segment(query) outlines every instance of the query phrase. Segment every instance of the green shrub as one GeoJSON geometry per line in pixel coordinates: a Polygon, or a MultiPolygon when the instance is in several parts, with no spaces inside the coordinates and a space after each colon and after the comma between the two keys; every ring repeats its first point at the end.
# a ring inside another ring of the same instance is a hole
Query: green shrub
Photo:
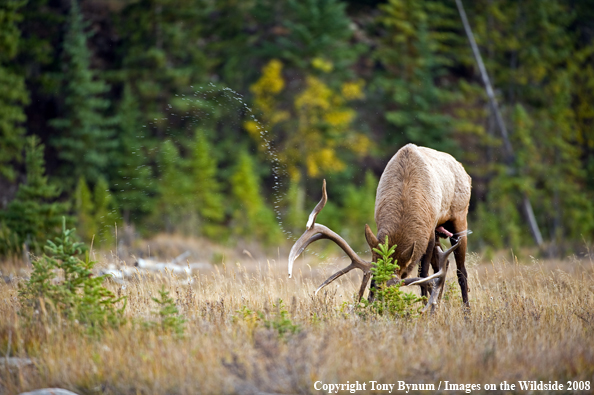
{"type": "Polygon", "coordinates": [[[293,323],[286,308],[282,299],[279,299],[277,304],[272,305],[276,308],[276,312],[273,314],[271,319],[266,319],[265,314],[260,311],[255,311],[250,309],[245,305],[239,310],[236,312],[241,314],[241,317],[236,317],[241,319],[246,322],[251,333],[261,324],[265,327],[276,331],[281,339],[288,335],[298,333],[301,329],[298,325],[293,323]]]}
{"type": "Polygon", "coordinates": [[[265,320],[264,322],[266,327],[276,330],[281,338],[286,335],[298,333],[300,329],[299,325],[294,324],[290,318],[289,314],[284,305],[282,299],[279,299],[278,303],[273,306],[277,309],[277,314],[270,320],[265,320]]]}
{"type": "Polygon", "coordinates": [[[21,313],[30,318],[43,305],[51,318],[58,315],[71,321],[75,321],[85,326],[92,332],[96,332],[108,326],[117,326],[124,322],[123,313],[126,303],[118,309],[117,304],[126,298],[116,298],[114,294],[102,285],[106,276],[95,276],[92,271],[96,262],[90,260],[87,253],[84,260],[80,259],[85,245],[74,241],[75,229],[67,229],[63,218],[62,234],[56,238],[54,243],[49,239],[45,248],[46,253],[40,258],[32,261],[33,271],[30,278],[19,291],[19,298],[23,308],[21,313]]]}
{"type": "Polygon", "coordinates": [[[159,297],[151,299],[159,306],[159,310],[154,313],[159,317],[159,322],[145,322],[145,327],[152,329],[157,329],[165,333],[173,333],[179,336],[183,336],[185,328],[184,325],[186,321],[179,313],[179,311],[173,299],[169,296],[169,292],[163,287],[159,292],[159,297]]]}

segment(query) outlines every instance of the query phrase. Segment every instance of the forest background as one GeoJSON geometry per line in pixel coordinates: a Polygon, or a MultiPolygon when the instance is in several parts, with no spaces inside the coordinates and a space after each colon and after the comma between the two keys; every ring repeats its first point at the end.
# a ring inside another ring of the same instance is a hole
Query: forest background
{"type": "Polygon", "coordinates": [[[317,221],[330,226],[358,248],[364,248],[363,224],[372,224],[377,181],[388,160],[403,145],[410,142],[448,152],[462,162],[474,181],[470,210],[471,248],[492,250],[535,246],[525,213],[524,198],[529,200],[544,241],[542,249],[556,256],[585,249],[594,239],[594,0],[474,0],[464,4],[495,89],[514,152],[507,155],[454,0],[390,1],[356,0],[127,0],[3,0],[0,4],[0,255],[7,257],[37,250],[60,229],[63,215],[77,228],[81,240],[103,249],[115,245],[115,227],[148,237],[163,232],[208,238],[228,246],[243,240],[274,247],[301,234],[326,178],[330,200],[317,221]]]}

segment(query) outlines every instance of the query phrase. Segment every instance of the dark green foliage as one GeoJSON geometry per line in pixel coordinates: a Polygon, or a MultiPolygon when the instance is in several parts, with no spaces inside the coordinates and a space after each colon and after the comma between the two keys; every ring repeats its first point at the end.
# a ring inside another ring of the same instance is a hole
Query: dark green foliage
{"type": "MultiPolygon", "coordinates": [[[[25,130],[47,144],[47,174],[63,186],[61,200],[77,202],[78,229],[85,239],[112,248],[114,228],[121,212],[125,222],[145,234],[163,230],[224,240],[227,234],[272,244],[282,241],[275,217],[270,207],[274,205],[287,232],[301,234],[311,205],[319,200],[319,179],[327,178],[330,200],[318,219],[345,237],[356,249],[366,249],[361,226],[372,223],[375,188],[367,170],[378,176],[391,156],[403,145],[410,142],[452,152],[473,178],[473,195],[470,209],[471,247],[520,248],[533,243],[520,207],[525,194],[529,199],[549,250],[562,254],[594,237],[594,94],[592,2],[488,0],[464,2],[515,149],[513,158],[505,154],[454,1],[417,1],[391,0],[359,7],[336,0],[277,1],[267,0],[147,0],[127,2],[64,2],[5,0],[0,6],[0,160],[1,254],[17,252],[28,238],[36,245],[58,225],[18,206],[23,194],[8,208],[25,176],[21,158],[25,130]],[[74,187],[82,176],[89,191],[74,187]]],[[[48,205],[58,198],[56,188],[51,196],[30,198],[48,205]]]]}
{"type": "Polygon", "coordinates": [[[352,32],[350,28],[350,21],[345,11],[346,5],[338,0],[307,0],[303,1],[289,0],[284,2],[264,1],[259,1],[255,11],[256,16],[259,22],[265,25],[275,24],[276,34],[265,34],[262,52],[269,58],[279,58],[302,70],[315,70],[319,60],[330,62],[329,67],[339,72],[345,72],[347,67],[353,62],[361,49],[349,43],[352,32]]]}
{"type": "Polygon", "coordinates": [[[452,15],[447,8],[434,1],[411,2],[400,0],[392,0],[380,7],[382,14],[379,19],[385,30],[385,35],[378,50],[378,58],[384,65],[386,73],[378,75],[377,86],[388,95],[388,99],[391,104],[384,115],[395,132],[387,134],[387,142],[392,146],[410,142],[448,152],[455,151],[455,144],[452,140],[453,118],[440,109],[452,102],[452,94],[436,83],[444,71],[443,67],[447,60],[443,57],[443,51],[448,51],[448,35],[443,33],[442,27],[458,15],[452,15]]]}
{"type": "Polygon", "coordinates": [[[0,144],[0,176],[14,182],[16,173],[11,165],[11,161],[19,161],[24,139],[25,130],[22,125],[26,118],[24,110],[24,106],[29,103],[29,96],[25,86],[25,80],[14,61],[18,52],[19,41],[21,33],[17,25],[23,18],[19,11],[26,1],[18,0],[5,0],[0,5],[0,87],[0,144]]]}
{"type": "Polygon", "coordinates": [[[209,62],[211,62],[210,68],[230,87],[244,86],[254,77],[257,67],[247,66],[257,64],[259,57],[256,53],[256,41],[262,38],[260,32],[254,33],[255,24],[253,19],[258,17],[257,5],[265,1],[253,1],[220,0],[213,2],[205,2],[207,7],[203,17],[208,18],[208,22],[204,20],[201,26],[204,36],[215,38],[205,44],[205,52],[215,56],[210,56],[209,62]],[[243,68],[244,72],[238,73],[239,69],[243,68]]]}
{"type": "Polygon", "coordinates": [[[45,174],[44,147],[35,135],[26,140],[26,182],[20,185],[14,200],[10,202],[6,210],[2,214],[2,220],[19,242],[14,247],[20,249],[25,243],[31,251],[40,251],[45,240],[58,234],[62,217],[68,208],[68,204],[55,201],[60,194],[58,187],[48,182],[47,176],[45,174]]]}
{"type": "Polygon", "coordinates": [[[406,317],[415,316],[422,307],[418,304],[426,299],[420,298],[413,293],[405,293],[400,290],[401,284],[395,284],[388,287],[387,282],[393,278],[396,271],[399,267],[391,256],[396,249],[396,245],[389,247],[388,238],[387,236],[384,244],[379,244],[378,248],[373,250],[381,256],[371,269],[376,286],[374,290],[375,294],[375,300],[370,303],[363,299],[363,307],[359,306],[358,309],[361,314],[366,314],[366,311],[371,311],[377,314],[392,317],[406,317]]]}
{"type": "MultiPolygon", "coordinates": [[[[576,48],[575,37],[567,31],[575,16],[567,2],[561,1],[540,2],[536,1],[518,2],[502,0],[491,2],[484,1],[472,4],[477,12],[474,21],[478,43],[487,49],[485,60],[495,86],[500,88],[500,99],[505,120],[510,131],[514,154],[513,162],[504,167],[505,156],[498,146],[486,145],[488,164],[477,163],[475,172],[488,175],[488,196],[484,197],[484,208],[478,211],[480,221],[489,216],[496,232],[479,229],[479,237],[488,245],[517,247],[531,242],[524,216],[518,214],[523,193],[531,200],[537,221],[545,239],[550,240],[551,252],[559,253],[558,246],[568,239],[579,240],[581,235],[593,233],[592,210],[592,192],[580,187],[589,180],[586,171],[591,127],[583,128],[582,116],[588,113],[583,105],[584,87],[588,80],[587,65],[583,63],[578,73],[580,82],[572,79],[578,65],[588,56],[587,47],[573,53],[571,48],[576,48]],[[500,160],[493,160],[493,156],[498,156],[500,160]]],[[[500,132],[487,124],[487,135],[500,132]]]]}
{"type": "Polygon", "coordinates": [[[142,124],[150,122],[161,137],[170,126],[166,120],[172,109],[186,110],[187,105],[179,95],[193,93],[192,85],[203,84],[206,80],[207,67],[215,60],[208,58],[202,31],[204,27],[202,23],[211,9],[204,0],[148,0],[129,3],[118,16],[118,30],[122,38],[121,56],[118,60],[121,64],[116,78],[130,85],[135,93],[142,116],[142,124]]]}
{"type": "Polygon", "coordinates": [[[90,183],[95,183],[108,165],[110,154],[117,144],[113,138],[113,120],[106,117],[105,113],[110,104],[108,99],[102,97],[109,89],[105,83],[97,78],[90,65],[91,54],[87,46],[87,35],[85,31],[85,24],[78,5],[77,0],[72,0],[68,20],[68,27],[63,46],[63,70],[60,77],[63,83],[63,89],[61,93],[63,98],[63,106],[62,117],[52,120],[51,125],[60,132],[50,141],[57,151],[58,156],[64,163],[61,180],[67,188],[72,189],[80,176],[84,176],[90,183]]]}
{"type": "Polygon", "coordinates": [[[114,196],[122,213],[124,221],[128,223],[135,222],[139,223],[148,214],[154,209],[154,196],[156,192],[156,185],[153,180],[153,170],[150,163],[147,144],[149,139],[148,130],[143,128],[142,117],[139,108],[138,98],[134,95],[129,84],[126,84],[117,111],[117,141],[118,145],[113,155],[113,159],[109,165],[111,177],[110,178],[114,196]]]}
{"type": "Polygon", "coordinates": [[[95,276],[92,270],[96,262],[90,260],[87,253],[83,261],[80,257],[83,252],[84,244],[74,241],[75,229],[66,229],[65,219],[63,219],[62,234],[53,241],[48,240],[45,249],[46,253],[40,258],[33,261],[33,269],[31,277],[19,291],[19,298],[23,308],[22,313],[25,317],[32,318],[42,310],[49,314],[51,318],[57,315],[87,327],[90,332],[97,333],[102,329],[111,326],[117,326],[124,322],[123,314],[125,303],[118,309],[118,305],[124,298],[116,298],[114,294],[103,286],[104,276],[95,276]]]}

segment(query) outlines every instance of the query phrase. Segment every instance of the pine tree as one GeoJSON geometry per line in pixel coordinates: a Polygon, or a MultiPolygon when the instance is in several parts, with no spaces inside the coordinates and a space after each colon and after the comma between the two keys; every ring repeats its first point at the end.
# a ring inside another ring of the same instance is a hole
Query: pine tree
{"type": "MultiPolygon", "coordinates": [[[[575,37],[568,31],[576,15],[570,12],[566,3],[556,0],[544,2],[535,1],[517,2],[509,0],[474,2],[473,6],[481,9],[471,22],[477,27],[475,33],[478,44],[486,47],[486,66],[500,95],[499,99],[514,151],[513,162],[494,159],[507,157],[497,146],[487,141],[485,149],[491,159],[490,163],[479,171],[487,176],[486,194],[481,203],[485,205],[479,212],[482,217],[489,216],[500,234],[509,235],[504,243],[515,247],[529,242],[527,227],[521,217],[513,212],[521,209],[522,195],[528,196],[532,203],[537,221],[544,237],[552,242],[550,251],[558,254],[563,240],[577,240],[594,233],[594,207],[591,196],[582,186],[586,184],[588,178],[581,159],[585,157],[579,142],[583,141],[582,126],[572,107],[582,97],[584,80],[572,85],[573,60],[580,62],[580,51],[573,51],[576,45],[575,37]]],[[[582,75],[587,76],[587,65],[584,71],[582,75]]],[[[485,240],[494,237],[485,235],[485,240]]]]}
{"type": "Polygon", "coordinates": [[[444,108],[452,99],[452,95],[436,83],[443,72],[444,58],[442,51],[447,51],[448,37],[439,31],[452,17],[446,8],[434,1],[410,2],[402,0],[390,0],[387,4],[380,6],[382,14],[379,20],[385,31],[385,36],[378,51],[378,57],[387,72],[375,79],[377,86],[388,95],[389,107],[385,114],[386,119],[393,127],[393,132],[386,133],[386,142],[389,147],[398,146],[410,142],[444,151],[451,152],[455,150],[455,144],[451,138],[453,126],[453,119],[445,113],[444,108]]]}
{"type": "Polygon", "coordinates": [[[102,177],[98,180],[93,189],[92,193],[83,177],[79,178],[75,194],[75,205],[77,217],[77,232],[86,244],[93,242],[93,247],[106,247],[111,248],[114,244],[115,229],[121,225],[121,220],[115,200],[112,196],[107,181],[102,177]]]}
{"type": "Polygon", "coordinates": [[[242,152],[239,156],[235,171],[230,179],[231,183],[231,192],[235,203],[235,207],[232,215],[233,221],[233,229],[240,235],[252,240],[256,239],[268,244],[278,241],[280,236],[280,232],[272,211],[265,204],[260,191],[260,181],[255,171],[254,161],[246,152],[242,152]]]}
{"type": "Polygon", "coordinates": [[[178,229],[183,223],[187,222],[187,215],[190,211],[190,207],[189,192],[190,188],[189,179],[185,171],[185,166],[176,146],[171,140],[167,140],[162,144],[157,161],[157,165],[159,177],[157,188],[158,195],[153,220],[158,222],[157,227],[163,229],[168,232],[173,232],[178,229]]]}
{"type": "Polygon", "coordinates": [[[191,182],[191,196],[192,204],[200,222],[200,233],[212,237],[216,236],[220,231],[218,224],[224,219],[224,212],[222,198],[220,191],[221,187],[217,179],[217,165],[216,160],[213,155],[213,149],[210,145],[204,132],[197,129],[193,145],[194,147],[190,164],[191,182]]]}
{"type": "Polygon", "coordinates": [[[95,209],[93,202],[93,197],[85,179],[81,176],[79,179],[75,192],[75,207],[77,219],[77,225],[76,227],[77,233],[81,238],[84,243],[91,243],[97,232],[96,222],[94,217],[95,209]]]}
{"type": "MultiPolygon", "coordinates": [[[[574,93],[574,99],[572,103],[572,110],[576,124],[576,142],[580,146],[582,162],[582,166],[588,174],[594,174],[594,128],[591,126],[594,125],[594,95],[594,41],[575,52],[570,60],[569,67],[572,89],[574,93]]],[[[594,178],[588,177],[585,181],[586,187],[590,194],[594,194],[594,178]]]]}
{"type": "Polygon", "coordinates": [[[116,228],[121,226],[121,219],[117,205],[109,189],[109,185],[104,177],[100,177],[96,183],[93,190],[94,218],[97,227],[96,244],[102,246],[113,247],[115,243],[115,236],[116,228]]]}
{"type": "Polygon", "coordinates": [[[346,4],[337,0],[289,0],[284,2],[268,1],[260,1],[253,13],[260,24],[266,26],[274,26],[279,33],[275,34],[264,33],[260,51],[268,58],[276,57],[301,70],[313,71],[320,65],[328,71],[333,70],[338,74],[348,74],[348,68],[355,60],[361,49],[358,45],[353,45],[349,41],[353,33],[350,27],[351,21],[346,12],[346,4]]]}
{"type": "Polygon", "coordinates": [[[64,83],[64,89],[62,93],[64,100],[63,117],[51,121],[51,125],[60,132],[50,141],[57,151],[60,159],[66,163],[62,167],[62,179],[67,188],[73,188],[76,180],[83,175],[88,182],[95,183],[107,167],[111,153],[117,143],[113,139],[112,121],[105,114],[110,102],[102,97],[108,90],[108,86],[102,81],[96,78],[95,73],[90,67],[90,60],[91,54],[87,46],[87,35],[84,31],[85,25],[77,0],[72,0],[68,20],[68,27],[63,46],[63,59],[64,69],[61,76],[64,83]]]}
{"type": "Polygon", "coordinates": [[[8,206],[6,211],[2,213],[2,220],[13,233],[17,235],[19,248],[24,244],[33,251],[39,251],[47,239],[59,233],[62,220],[68,210],[68,204],[55,202],[61,191],[54,185],[49,183],[45,174],[45,162],[43,157],[44,147],[35,135],[26,140],[26,182],[20,185],[15,198],[8,206]]]}
{"type": "Polygon", "coordinates": [[[155,133],[161,135],[168,128],[168,135],[181,132],[169,117],[172,111],[186,111],[190,102],[182,100],[182,94],[190,95],[196,90],[191,87],[206,82],[208,67],[217,60],[205,47],[203,30],[205,21],[210,22],[207,15],[214,7],[201,0],[147,0],[128,3],[122,11],[118,31],[122,38],[122,67],[117,77],[122,81],[126,81],[134,90],[142,116],[141,121],[142,125],[151,122],[155,133]]]}
{"type": "Polygon", "coordinates": [[[156,185],[154,184],[152,176],[152,168],[149,163],[149,156],[147,142],[150,137],[146,128],[142,127],[140,113],[137,100],[129,84],[126,83],[117,113],[117,141],[118,145],[110,164],[113,193],[122,213],[124,222],[128,223],[133,222],[140,223],[143,218],[153,210],[156,185]]]}
{"type": "Polygon", "coordinates": [[[18,52],[20,33],[17,24],[22,18],[18,11],[26,2],[21,0],[5,0],[0,5],[0,87],[0,144],[0,175],[10,181],[14,181],[16,174],[10,162],[19,160],[23,145],[23,138],[25,131],[22,124],[25,120],[24,106],[29,103],[29,97],[25,85],[24,76],[19,73],[14,60],[18,52]]]}
{"type": "Polygon", "coordinates": [[[253,18],[257,16],[257,9],[264,1],[260,0],[254,1],[221,0],[209,3],[209,8],[201,7],[208,10],[200,18],[201,22],[202,37],[217,37],[206,44],[204,51],[209,54],[210,67],[212,71],[221,76],[222,81],[230,87],[244,87],[248,81],[253,80],[254,74],[258,69],[257,65],[260,60],[254,49],[257,45],[255,42],[261,34],[253,31],[254,27],[260,29],[262,25],[253,23],[253,18]],[[249,14],[250,18],[246,18],[249,14]]]}

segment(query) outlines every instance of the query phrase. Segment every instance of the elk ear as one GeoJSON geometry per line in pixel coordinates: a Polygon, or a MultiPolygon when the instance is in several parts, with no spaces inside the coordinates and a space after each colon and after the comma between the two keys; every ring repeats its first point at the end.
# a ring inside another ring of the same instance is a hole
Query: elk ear
{"type": "Polygon", "coordinates": [[[403,251],[402,256],[401,254],[402,264],[408,263],[411,260],[414,255],[416,245],[416,241],[414,242],[413,242],[412,246],[407,249],[408,250],[403,251]]]}
{"type": "Polygon", "coordinates": [[[373,233],[371,229],[367,223],[365,226],[365,235],[367,242],[371,249],[377,248],[379,244],[379,242],[375,235],[373,233]]]}

